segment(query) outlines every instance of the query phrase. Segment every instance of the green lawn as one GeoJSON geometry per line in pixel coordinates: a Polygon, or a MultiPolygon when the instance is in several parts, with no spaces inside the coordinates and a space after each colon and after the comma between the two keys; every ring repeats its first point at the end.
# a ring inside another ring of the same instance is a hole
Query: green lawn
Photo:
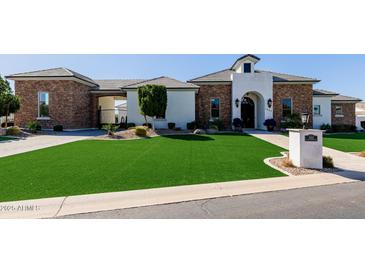
{"type": "Polygon", "coordinates": [[[263,161],[266,157],[278,156],[283,149],[250,136],[231,134],[221,134],[219,135],[186,135],[159,137],[141,140],[111,141],[85,140],[8,157],[0,158],[1,173],[0,186],[0,201],[5,201],[71,195],[142,189],[171,186],[228,181],[281,176],[285,175],[265,165],[263,161]]]}
{"type": "Polygon", "coordinates": [[[329,134],[324,136],[324,146],[342,151],[347,152],[356,152],[365,151],[365,133],[350,133],[348,134],[329,134]]]}

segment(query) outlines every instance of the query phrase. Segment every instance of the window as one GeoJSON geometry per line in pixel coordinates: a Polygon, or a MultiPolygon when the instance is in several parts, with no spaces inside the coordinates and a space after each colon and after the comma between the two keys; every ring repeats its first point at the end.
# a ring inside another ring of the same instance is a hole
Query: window
{"type": "Polygon", "coordinates": [[[220,110],[220,99],[218,98],[212,98],[211,101],[211,118],[219,118],[220,110]]]}
{"type": "Polygon", "coordinates": [[[335,115],[342,116],[343,116],[343,111],[342,106],[338,105],[336,105],[335,108],[335,115]]]}
{"type": "Polygon", "coordinates": [[[313,110],[314,115],[321,115],[321,106],[319,105],[314,105],[313,110]]]}
{"type": "Polygon", "coordinates": [[[251,64],[249,63],[244,63],[244,73],[251,73],[251,64]]]}
{"type": "Polygon", "coordinates": [[[292,99],[290,98],[286,98],[282,99],[282,117],[284,118],[290,116],[292,113],[292,99]]]}
{"type": "Polygon", "coordinates": [[[48,92],[39,92],[38,95],[38,117],[49,117],[49,96],[48,92]]]}

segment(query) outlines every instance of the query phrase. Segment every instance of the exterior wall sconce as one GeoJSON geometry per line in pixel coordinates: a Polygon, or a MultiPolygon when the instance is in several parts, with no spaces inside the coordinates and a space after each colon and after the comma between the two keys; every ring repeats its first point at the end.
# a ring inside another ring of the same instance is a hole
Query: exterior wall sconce
{"type": "Polygon", "coordinates": [[[268,98],[267,105],[270,110],[272,106],[272,104],[273,102],[271,98],[269,100],[268,98]]]}
{"type": "Polygon", "coordinates": [[[238,98],[235,100],[235,104],[238,109],[240,101],[238,98]]]}

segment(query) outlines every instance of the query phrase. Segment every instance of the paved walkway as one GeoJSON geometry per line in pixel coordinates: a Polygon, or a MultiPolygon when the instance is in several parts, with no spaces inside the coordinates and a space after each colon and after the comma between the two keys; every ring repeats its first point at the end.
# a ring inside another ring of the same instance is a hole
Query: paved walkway
{"type": "MultiPolygon", "coordinates": [[[[332,157],[334,161],[335,166],[345,171],[340,173],[344,176],[348,176],[351,178],[362,180],[365,180],[365,158],[360,157],[344,152],[325,147],[323,149],[323,155],[332,157]]],[[[272,133],[264,131],[252,130],[253,131],[247,130],[245,132],[253,136],[273,144],[284,148],[288,150],[289,148],[289,138],[286,136],[279,133],[272,133]]]]}
{"type": "Polygon", "coordinates": [[[229,197],[239,195],[293,189],[316,186],[331,185],[350,182],[355,182],[356,180],[335,174],[314,174],[303,176],[293,176],[262,179],[205,184],[162,188],[96,194],[51,198],[0,203],[0,218],[48,218],[90,212],[95,212],[108,210],[132,208],[138,207],[182,202],[223,197],[229,197]]]}
{"type": "Polygon", "coordinates": [[[61,132],[56,134],[44,135],[38,135],[26,138],[0,142],[0,157],[3,157],[17,154],[31,151],[54,146],[76,141],[88,139],[88,138],[104,134],[102,131],[96,130],[86,130],[88,131],[65,132],[61,132]]]}

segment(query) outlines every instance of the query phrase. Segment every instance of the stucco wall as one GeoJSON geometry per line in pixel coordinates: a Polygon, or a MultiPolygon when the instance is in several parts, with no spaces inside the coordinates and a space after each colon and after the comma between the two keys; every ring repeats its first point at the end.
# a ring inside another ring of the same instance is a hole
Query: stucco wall
{"type": "Polygon", "coordinates": [[[256,113],[255,122],[256,128],[265,129],[263,124],[265,120],[273,117],[272,107],[269,109],[266,103],[268,100],[273,98],[273,80],[272,73],[266,72],[260,73],[233,73],[232,78],[232,96],[231,100],[232,108],[232,120],[235,118],[241,118],[241,104],[236,108],[235,103],[236,99],[241,100],[248,93],[254,93],[257,97],[253,96],[255,103],[255,109],[256,113]]]}
{"type": "Polygon", "coordinates": [[[58,124],[62,125],[66,129],[88,128],[91,126],[90,117],[90,96],[89,87],[83,84],[69,80],[20,80],[15,82],[15,93],[21,98],[21,105],[20,109],[15,115],[15,124],[21,127],[25,127],[28,122],[37,120],[38,116],[38,92],[49,92],[49,106],[50,120],[38,120],[42,127],[46,129],[58,124]]]}
{"type": "Polygon", "coordinates": [[[315,115],[313,110],[313,128],[319,129],[321,125],[326,124],[330,124],[331,126],[331,97],[325,96],[327,97],[314,96],[313,99],[313,107],[316,105],[320,105],[321,113],[320,115],[315,115]]]}
{"type": "MultiPolygon", "coordinates": [[[[169,122],[175,123],[178,128],[186,129],[186,125],[187,123],[195,120],[195,91],[191,90],[167,90],[167,104],[166,115],[165,119],[159,119],[155,120],[155,128],[167,128],[169,122]]],[[[140,113],[138,102],[138,95],[137,91],[128,91],[127,94],[128,107],[127,112],[128,122],[137,124],[138,125],[145,123],[144,117],[140,113]]],[[[151,117],[148,117],[148,121],[152,123],[151,117]]]]}

